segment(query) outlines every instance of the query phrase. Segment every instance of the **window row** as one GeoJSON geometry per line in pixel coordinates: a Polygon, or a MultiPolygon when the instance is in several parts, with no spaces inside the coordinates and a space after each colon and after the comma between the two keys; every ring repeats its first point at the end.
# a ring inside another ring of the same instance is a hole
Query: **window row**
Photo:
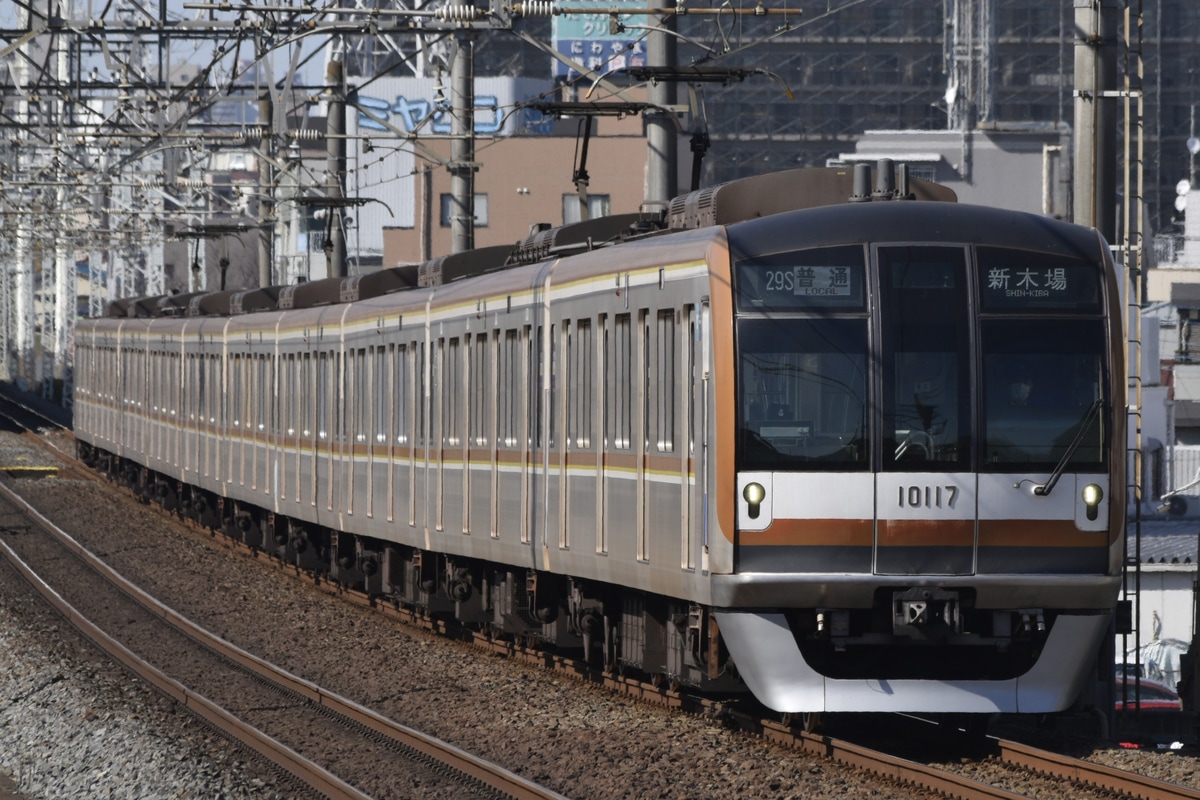
{"type": "Polygon", "coordinates": [[[221,428],[250,439],[260,436],[370,446],[516,447],[523,441],[533,447],[634,450],[640,436],[646,452],[676,453],[683,435],[690,450],[695,393],[696,308],[648,310],[561,321],[545,331],[541,326],[444,337],[425,342],[380,344],[349,349],[284,354],[277,359],[267,354],[185,354],[152,348],[148,353],[82,347],[78,359],[80,398],[170,420],[181,426],[221,428]]]}

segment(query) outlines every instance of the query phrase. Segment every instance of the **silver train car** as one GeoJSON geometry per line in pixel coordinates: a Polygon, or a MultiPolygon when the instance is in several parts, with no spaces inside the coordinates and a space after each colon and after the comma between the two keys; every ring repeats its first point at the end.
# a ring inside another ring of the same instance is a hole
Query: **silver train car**
{"type": "Polygon", "coordinates": [[[778,711],[1051,712],[1074,702],[1106,633],[1118,592],[1125,521],[1124,336],[1110,248],[1095,231],[1033,215],[957,204],[949,190],[919,181],[870,185],[842,170],[792,170],[677,197],[664,219],[609,218],[538,232],[522,243],[346,279],[235,292],[123,300],[76,328],[75,428],[82,457],[149,498],[297,565],[390,601],[561,648],[579,648],[593,664],[711,690],[744,688],[778,711]]]}

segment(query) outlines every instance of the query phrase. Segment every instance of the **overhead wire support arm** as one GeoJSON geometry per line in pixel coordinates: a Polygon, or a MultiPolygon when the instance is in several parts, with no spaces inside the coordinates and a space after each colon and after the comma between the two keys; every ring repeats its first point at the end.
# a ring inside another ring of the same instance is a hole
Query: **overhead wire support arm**
{"type": "Polygon", "coordinates": [[[617,117],[634,116],[649,108],[653,108],[652,104],[644,102],[620,101],[604,101],[548,102],[522,103],[522,107],[538,111],[547,116],[572,117],[589,116],[613,116],[617,117]]]}
{"type": "MultiPolygon", "coordinates": [[[[801,16],[802,12],[799,8],[771,8],[759,3],[752,7],[690,7],[684,4],[657,8],[637,8],[636,13],[640,15],[677,15],[681,16],[700,15],[729,16],[801,16]]],[[[512,4],[512,8],[515,13],[522,16],[539,16],[585,14],[610,16],[615,15],[627,15],[632,13],[629,6],[603,8],[560,5],[550,0],[530,0],[512,4]]]]}
{"type": "Polygon", "coordinates": [[[650,66],[627,66],[613,72],[624,72],[637,80],[654,82],[662,81],[686,82],[690,83],[703,82],[728,84],[732,81],[742,82],[748,77],[759,75],[767,76],[780,85],[789,100],[794,100],[794,93],[782,78],[776,74],[763,68],[738,68],[695,66],[650,66]]]}
{"type": "Polygon", "coordinates": [[[573,183],[575,184],[578,197],[580,220],[585,221],[589,219],[589,211],[588,188],[590,180],[586,167],[593,117],[585,116],[580,119],[580,133],[577,139],[578,147],[578,156],[577,165],[573,172],[573,183]]]}

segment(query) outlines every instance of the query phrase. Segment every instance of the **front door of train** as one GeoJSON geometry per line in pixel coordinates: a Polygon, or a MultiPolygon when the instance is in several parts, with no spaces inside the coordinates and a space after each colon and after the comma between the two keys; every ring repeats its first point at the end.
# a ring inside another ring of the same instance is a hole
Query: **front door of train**
{"type": "Polygon", "coordinates": [[[911,575],[972,575],[976,554],[976,479],[972,467],[972,374],[970,356],[973,346],[965,248],[960,246],[875,245],[871,252],[877,270],[879,319],[877,348],[879,355],[881,464],[875,479],[876,520],[873,569],[876,574],[911,575]]]}

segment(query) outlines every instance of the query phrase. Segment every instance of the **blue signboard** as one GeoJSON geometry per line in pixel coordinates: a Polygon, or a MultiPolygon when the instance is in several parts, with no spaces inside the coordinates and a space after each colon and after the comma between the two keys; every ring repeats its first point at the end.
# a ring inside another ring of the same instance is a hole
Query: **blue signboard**
{"type": "MultiPolygon", "coordinates": [[[[644,66],[646,62],[645,31],[638,29],[614,33],[610,28],[610,16],[606,14],[572,14],[568,13],[553,17],[552,37],[555,49],[592,72],[603,73],[628,66],[644,66]]],[[[645,3],[626,0],[572,0],[564,5],[570,9],[594,7],[600,10],[627,6],[632,10],[646,8],[645,3]]],[[[554,77],[578,78],[579,74],[560,61],[554,60],[554,77]]],[[[646,25],[645,14],[619,14],[620,22],[637,25],[646,25]]]]}

